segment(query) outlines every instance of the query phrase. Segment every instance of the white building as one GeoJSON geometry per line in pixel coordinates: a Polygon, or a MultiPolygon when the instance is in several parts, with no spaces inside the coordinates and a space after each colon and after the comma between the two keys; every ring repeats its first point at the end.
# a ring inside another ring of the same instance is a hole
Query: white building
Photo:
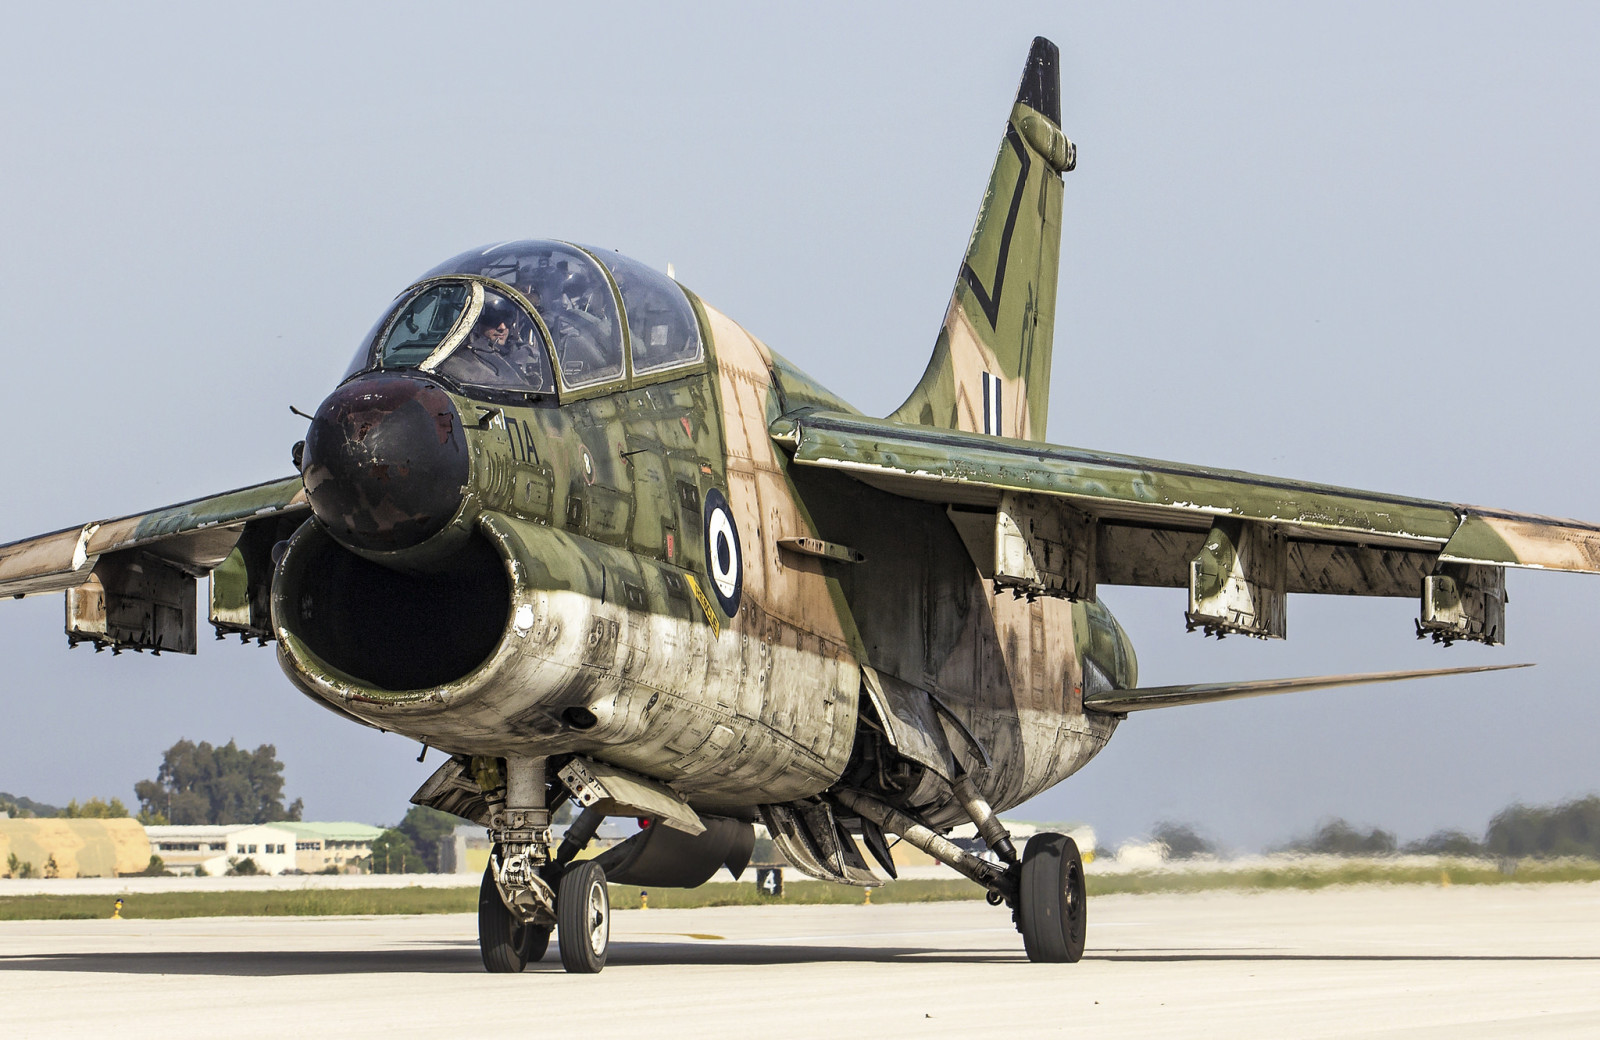
{"type": "Polygon", "coordinates": [[[292,831],[296,840],[290,848],[296,852],[296,868],[303,873],[360,873],[367,869],[366,862],[372,851],[372,843],[384,832],[384,828],[353,822],[317,822],[283,821],[272,826],[292,831]]]}
{"type": "Polygon", "coordinates": [[[160,857],[168,870],[183,874],[194,873],[198,866],[211,876],[226,874],[234,864],[250,858],[262,873],[279,874],[296,869],[296,835],[283,824],[236,824],[230,825],[146,826],[145,831],[150,843],[151,853],[160,857]]]}

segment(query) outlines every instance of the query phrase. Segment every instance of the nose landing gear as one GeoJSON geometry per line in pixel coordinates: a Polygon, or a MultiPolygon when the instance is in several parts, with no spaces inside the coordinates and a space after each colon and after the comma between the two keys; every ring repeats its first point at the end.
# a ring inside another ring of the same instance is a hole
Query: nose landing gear
{"type": "Polygon", "coordinates": [[[569,973],[596,974],[604,968],[608,956],[610,919],[609,895],[603,869],[592,861],[583,861],[568,870],[561,878],[557,898],[557,915],[560,950],[563,966],[569,973]]]}
{"type": "MultiPolygon", "coordinates": [[[[563,968],[571,973],[590,974],[601,972],[607,962],[610,930],[609,892],[602,867],[586,860],[570,868],[561,876],[556,896],[556,925],[563,968]]],[[[490,973],[515,973],[523,971],[528,963],[541,961],[548,948],[552,930],[548,925],[523,921],[507,906],[495,880],[492,865],[487,868],[480,890],[478,916],[480,949],[485,967],[490,973]]]]}
{"type": "Polygon", "coordinates": [[[528,962],[541,960],[549,945],[550,929],[520,920],[505,904],[494,878],[492,865],[486,868],[479,895],[478,916],[480,949],[486,970],[492,973],[514,973],[523,971],[528,962]]]}
{"type": "Polygon", "coordinates": [[[602,970],[607,960],[610,929],[609,895],[603,868],[592,861],[572,862],[594,836],[605,815],[591,807],[570,826],[560,848],[552,850],[544,758],[507,758],[504,763],[504,784],[498,784],[500,766],[486,767],[478,785],[487,791],[491,810],[489,833],[494,845],[480,891],[479,908],[480,949],[486,969],[492,973],[521,972],[529,961],[544,957],[552,929],[557,932],[563,965],[568,972],[593,974],[602,970]]]}

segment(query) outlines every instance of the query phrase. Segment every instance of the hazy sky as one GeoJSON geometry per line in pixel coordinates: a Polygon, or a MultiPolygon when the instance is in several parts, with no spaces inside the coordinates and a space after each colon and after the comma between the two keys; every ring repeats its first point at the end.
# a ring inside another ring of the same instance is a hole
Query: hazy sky
{"type": "MultiPolygon", "coordinates": [[[[549,235],[609,247],[664,267],[869,414],[891,411],[922,373],[1033,34],[1061,45],[1064,125],[1080,154],[1068,179],[1050,435],[1058,443],[1598,520],[1594,417],[1600,8],[1484,5],[1017,5],[980,17],[974,4],[669,10],[665,5],[318,5],[14,7],[0,41],[0,351],[6,361],[0,541],[282,476],[305,425],[288,408],[314,409],[391,296],[439,260],[486,241],[549,235]]],[[[1087,820],[1114,842],[1174,817],[1245,848],[1282,839],[1333,813],[1417,837],[1441,825],[1475,830],[1510,800],[1548,801],[1600,789],[1598,581],[1513,571],[1507,648],[1436,647],[1413,638],[1413,601],[1290,599],[1287,643],[1184,634],[1181,590],[1103,590],[1138,645],[1143,684],[1535,660],[1532,671],[1144,713],[1125,722],[1101,758],[1018,815],[1087,820]]],[[[438,758],[416,765],[416,745],[342,722],[288,685],[270,650],[204,641],[197,658],[66,652],[59,595],[0,605],[0,789],[48,801],[114,794],[126,799],[176,738],[275,743],[310,818],[394,821],[438,758]]]]}

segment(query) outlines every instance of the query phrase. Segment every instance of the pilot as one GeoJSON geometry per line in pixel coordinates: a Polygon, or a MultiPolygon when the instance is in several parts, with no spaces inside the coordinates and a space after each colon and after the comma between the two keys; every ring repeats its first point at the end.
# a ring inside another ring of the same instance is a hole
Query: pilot
{"type": "Polygon", "coordinates": [[[484,305],[465,343],[447,359],[440,369],[443,374],[469,384],[530,390],[547,390],[542,350],[530,333],[526,317],[515,305],[492,293],[486,295],[484,305]]]}
{"type": "Polygon", "coordinates": [[[577,379],[614,374],[621,369],[620,347],[600,296],[606,289],[593,272],[563,260],[556,264],[545,293],[552,334],[557,339],[557,349],[567,375],[577,379]]]}
{"type": "Polygon", "coordinates": [[[517,317],[510,306],[497,300],[486,300],[469,340],[469,348],[476,353],[502,353],[511,335],[511,325],[516,322],[517,317]]]}

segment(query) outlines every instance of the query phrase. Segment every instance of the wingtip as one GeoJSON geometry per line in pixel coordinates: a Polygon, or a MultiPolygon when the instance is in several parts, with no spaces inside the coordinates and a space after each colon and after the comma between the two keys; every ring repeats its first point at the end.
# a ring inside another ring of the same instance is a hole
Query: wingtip
{"type": "Polygon", "coordinates": [[[1060,125],[1060,96],[1059,51],[1054,43],[1043,37],[1036,37],[1033,41],[1024,69],[1016,100],[1041,113],[1058,126],[1060,125]]]}

